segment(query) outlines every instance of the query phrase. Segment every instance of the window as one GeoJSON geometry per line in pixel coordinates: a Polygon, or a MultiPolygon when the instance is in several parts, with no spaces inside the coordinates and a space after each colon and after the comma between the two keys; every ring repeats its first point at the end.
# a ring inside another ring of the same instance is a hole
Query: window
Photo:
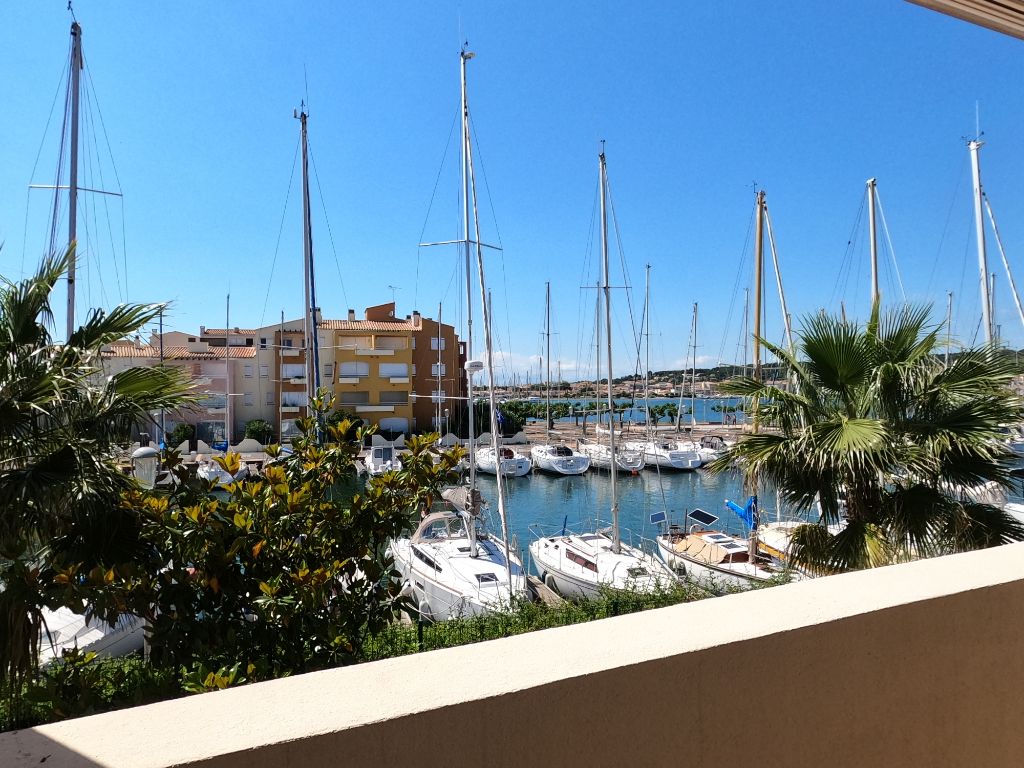
{"type": "Polygon", "coordinates": [[[375,349],[398,350],[403,350],[408,348],[408,342],[405,336],[376,336],[375,349]]]}
{"type": "Polygon", "coordinates": [[[281,397],[281,405],[285,407],[291,407],[302,406],[306,404],[306,392],[282,392],[281,397]]]}
{"type": "Polygon", "coordinates": [[[222,394],[218,395],[208,395],[201,398],[197,401],[197,405],[201,408],[210,410],[215,409],[224,409],[226,406],[226,396],[222,394]]]}
{"type": "Polygon", "coordinates": [[[339,341],[339,347],[345,349],[358,349],[356,348],[366,349],[372,347],[372,338],[369,336],[342,336],[339,341]]]}
{"type": "Polygon", "coordinates": [[[265,393],[265,405],[270,406],[274,406],[274,392],[269,391],[265,393]]]}
{"type": "Polygon", "coordinates": [[[333,378],[334,371],[334,367],[333,363],[324,363],[323,366],[323,374],[325,378],[329,380],[333,378]]]}
{"type": "Polygon", "coordinates": [[[244,395],[244,406],[254,406],[254,394],[251,392],[245,392],[244,395]]]}
{"type": "Polygon", "coordinates": [[[414,351],[416,348],[416,338],[417,337],[413,336],[411,342],[411,347],[414,351]]]}
{"type": "Polygon", "coordinates": [[[405,391],[382,391],[380,394],[380,404],[385,405],[389,405],[408,404],[409,400],[409,393],[405,391]]]}
{"type": "Polygon", "coordinates": [[[435,363],[431,365],[431,377],[446,376],[446,365],[443,363],[439,364],[435,363]]]}
{"type": "Polygon", "coordinates": [[[260,378],[269,378],[269,364],[260,364],[259,368],[259,372],[260,378]]]}
{"type": "Polygon", "coordinates": [[[416,376],[416,365],[414,362],[412,365],[412,375],[415,376],[416,376]]]}
{"type": "Polygon", "coordinates": [[[435,351],[441,350],[445,350],[445,341],[444,337],[431,337],[431,349],[435,351]]]}
{"type": "Polygon", "coordinates": [[[202,372],[202,364],[197,362],[192,364],[191,369],[192,367],[192,376],[197,377],[201,376],[202,372]]]}
{"type": "Polygon", "coordinates": [[[365,377],[369,375],[369,362],[356,361],[358,362],[341,362],[339,370],[339,376],[343,378],[360,377],[365,377]]]}
{"type": "Polygon", "coordinates": [[[259,343],[259,348],[264,350],[267,349],[267,338],[265,337],[261,337],[259,343]]]}
{"type": "Polygon", "coordinates": [[[369,404],[369,391],[343,391],[340,396],[340,402],[344,405],[364,405],[369,404]]]}
{"type": "Polygon", "coordinates": [[[300,363],[286,363],[281,366],[281,379],[301,378],[305,378],[306,372],[306,368],[304,364],[300,363]]]}
{"type": "Polygon", "coordinates": [[[596,573],[597,572],[597,568],[596,564],[574,552],[570,549],[565,552],[567,559],[588,570],[590,570],[596,573]]]}
{"type": "Polygon", "coordinates": [[[408,377],[409,373],[409,366],[405,363],[379,363],[379,375],[381,378],[400,377],[408,377]]]}
{"type": "Polygon", "coordinates": [[[444,390],[434,390],[431,395],[431,399],[432,403],[444,403],[446,399],[446,394],[444,390]]]}
{"type": "Polygon", "coordinates": [[[290,348],[293,347],[293,339],[291,338],[284,338],[282,342],[282,346],[286,348],[290,348]]]}
{"type": "Polygon", "coordinates": [[[247,363],[244,367],[244,377],[249,378],[253,377],[253,365],[247,363]]]}

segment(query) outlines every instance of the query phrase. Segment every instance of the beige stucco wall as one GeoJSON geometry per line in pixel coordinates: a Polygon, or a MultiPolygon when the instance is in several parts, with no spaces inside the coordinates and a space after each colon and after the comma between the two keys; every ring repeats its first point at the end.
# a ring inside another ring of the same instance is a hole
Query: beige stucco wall
{"type": "Polygon", "coordinates": [[[767,766],[1016,766],[1024,763],[1024,730],[1020,726],[1019,694],[1024,683],[1024,546],[1020,545],[813,581],[476,645],[313,674],[0,736],[0,764],[57,766],[313,766],[317,765],[560,766],[714,766],[744,764],[767,766]]]}

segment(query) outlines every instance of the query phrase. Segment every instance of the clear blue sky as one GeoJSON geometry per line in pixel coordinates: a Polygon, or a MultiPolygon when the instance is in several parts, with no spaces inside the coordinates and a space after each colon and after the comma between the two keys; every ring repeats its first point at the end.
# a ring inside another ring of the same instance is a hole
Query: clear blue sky
{"type": "MultiPolygon", "coordinates": [[[[224,297],[230,287],[233,325],[248,327],[302,314],[299,170],[285,205],[299,131],[292,114],[308,88],[311,147],[320,183],[313,186],[319,302],[330,318],[390,299],[393,284],[400,312],[435,313],[444,300],[446,321],[463,316],[455,249],[418,249],[417,242],[459,236],[457,139],[449,137],[458,104],[458,49],[463,37],[478,56],[470,63],[470,100],[482,166],[480,197],[484,240],[505,246],[487,262],[505,371],[523,370],[541,350],[544,281],[553,282],[554,352],[568,378],[592,372],[593,291],[579,289],[596,278],[593,217],[599,140],[605,139],[615,209],[638,323],[645,263],[652,264],[652,369],[680,365],[687,348],[692,303],[700,302],[699,359],[704,364],[736,360],[743,287],[749,285],[754,182],[766,189],[791,313],[796,316],[844,301],[849,314],[864,316],[868,295],[866,212],[855,230],[867,177],[876,177],[908,299],[933,302],[941,320],[948,290],[955,293],[955,335],[970,341],[979,317],[968,154],[962,137],[975,133],[975,103],[980,103],[983,177],[1012,263],[1024,283],[1024,43],[897,0],[843,2],[597,3],[593,2],[453,3],[136,3],[79,1],[75,4],[94,93],[91,168],[83,169],[82,185],[114,187],[111,154],[125,202],[114,200],[90,202],[81,305],[136,301],[172,301],[168,327],[185,330],[224,324],[224,297]]],[[[0,11],[0,273],[16,278],[32,267],[46,244],[49,193],[27,191],[28,183],[53,184],[61,104],[43,137],[68,52],[70,18],[64,1],[5,3],[0,11]]],[[[1009,344],[1024,347],[1024,337],[990,236],[990,268],[998,272],[997,319],[1009,344]]],[[[624,294],[618,292],[616,373],[634,369],[624,294]]],[[[896,301],[900,293],[883,238],[883,300],[896,301]]],[[[774,282],[768,282],[768,337],[782,340],[774,282]]]]}

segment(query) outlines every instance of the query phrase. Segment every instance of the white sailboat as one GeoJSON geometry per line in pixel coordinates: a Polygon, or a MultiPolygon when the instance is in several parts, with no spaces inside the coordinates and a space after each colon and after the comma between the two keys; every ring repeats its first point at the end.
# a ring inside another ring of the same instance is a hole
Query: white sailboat
{"type": "MultiPolygon", "coordinates": [[[[546,443],[532,446],[530,452],[533,463],[537,468],[556,475],[582,475],[590,466],[590,459],[583,454],[563,444],[546,443]]],[[[546,320],[545,324],[547,369],[545,422],[548,435],[552,435],[551,404],[551,386],[550,363],[551,356],[550,335],[550,282],[546,282],[546,320]]]]}
{"type": "Polygon", "coordinates": [[[398,455],[398,451],[394,445],[387,445],[383,446],[372,446],[370,451],[365,460],[366,470],[370,476],[375,476],[391,471],[400,471],[402,468],[402,462],[398,455]]]}
{"type": "MultiPolygon", "coordinates": [[[[702,459],[697,451],[680,445],[675,441],[659,438],[656,431],[652,432],[649,416],[646,420],[646,436],[644,441],[625,442],[625,450],[638,452],[642,455],[644,466],[661,469],[684,470],[696,470],[702,465],[702,459]]],[[[649,352],[650,332],[650,265],[647,265],[645,287],[646,354],[647,358],[645,366],[644,389],[645,413],[650,414],[649,382],[650,360],[649,352]]]]}
{"type": "Polygon", "coordinates": [[[501,541],[494,540],[484,529],[482,514],[483,500],[475,485],[479,453],[476,448],[472,375],[487,369],[491,435],[496,436],[494,450],[501,451],[495,401],[490,313],[486,291],[473,170],[466,79],[466,62],[475,55],[464,47],[460,52],[461,104],[463,238],[456,242],[464,247],[467,306],[466,364],[469,441],[468,485],[446,489],[442,495],[450,505],[447,509],[429,513],[422,521],[413,535],[392,540],[388,549],[422,617],[432,621],[475,615],[509,606],[513,600],[526,597],[528,588],[522,563],[510,548],[504,504],[504,474],[496,473],[497,504],[502,527],[501,541]],[[475,245],[482,309],[487,364],[472,358],[472,274],[471,253],[475,245]],[[470,232],[471,210],[474,233],[470,232]]]}
{"type": "Polygon", "coordinates": [[[489,474],[498,475],[500,465],[500,474],[506,477],[523,477],[531,471],[532,465],[531,459],[518,454],[508,447],[502,446],[498,447],[487,447],[476,450],[476,464],[479,471],[489,474]]]}
{"type": "MultiPolygon", "coordinates": [[[[530,553],[545,583],[566,596],[595,597],[605,588],[651,591],[673,582],[674,576],[660,560],[621,541],[618,516],[617,473],[613,471],[610,476],[612,528],[583,534],[568,533],[564,530],[558,535],[541,537],[530,544],[530,553]]],[[[608,406],[611,414],[613,401],[612,362],[612,332],[607,231],[607,180],[605,156],[603,148],[599,155],[601,216],[601,237],[603,264],[603,284],[608,372],[608,406]]],[[[609,457],[614,467],[616,457],[615,432],[610,428],[608,443],[609,457]]]]}

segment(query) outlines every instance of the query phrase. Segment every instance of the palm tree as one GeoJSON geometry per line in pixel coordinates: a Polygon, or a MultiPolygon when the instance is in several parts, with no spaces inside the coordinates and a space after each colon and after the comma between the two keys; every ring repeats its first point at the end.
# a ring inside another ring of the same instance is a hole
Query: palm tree
{"type": "Polygon", "coordinates": [[[792,538],[790,556],[796,565],[821,573],[875,566],[922,556],[970,550],[1024,539],[1024,526],[1000,508],[981,502],[984,490],[1010,488],[1011,455],[1001,439],[1001,424],[1024,420],[1024,401],[1008,388],[1018,369],[1012,357],[992,347],[966,349],[945,367],[936,347],[941,328],[929,326],[928,308],[903,307],[880,318],[877,304],[865,327],[823,313],[806,318],[795,354],[760,340],[792,373],[792,392],[745,377],[723,384],[723,392],[745,397],[755,409],[754,423],[767,428],[747,436],[711,467],[716,471],[739,466],[752,489],[772,484],[788,503],[803,511],[820,504],[821,523],[798,526],[792,538]]]}
{"type": "Polygon", "coordinates": [[[48,330],[53,321],[49,295],[67,268],[73,249],[43,259],[35,275],[17,283],[6,281],[0,286],[0,682],[16,680],[34,667],[43,606],[58,607],[67,588],[53,578],[68,563],[86,570],[126,560],[139,545],[134,514],[118,505],[122,494],[135,482],[117,469],[112,459],[117,444],[127,442],[133,427],[151,421],[153,412],[187,405],[187,383],[174,368],[133,368],[104,378],[100,361],[102,346],[137,332],[157,316],[160,305],[121,305],[108,312],[94,310],[64,344],[54,344],[48,330]]]}

